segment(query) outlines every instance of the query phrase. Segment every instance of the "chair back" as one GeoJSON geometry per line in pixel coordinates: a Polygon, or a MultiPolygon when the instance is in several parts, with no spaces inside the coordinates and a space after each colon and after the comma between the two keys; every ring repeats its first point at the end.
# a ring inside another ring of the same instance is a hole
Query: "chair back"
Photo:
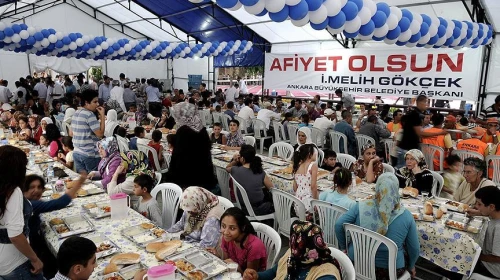
{"type": "Polygon", "coordinates": [[[298,144],[297,142],[297,137],[298,127],[297,125],[289,124],[287,126],[289,138],[290,138],[290,143],[292,146],[296,146],[294,145],[298,144]]]}
{"type": "Polygon", "coordinates": [[[317,161],[318,166],[321,166],[323,162],[324,157],[324,153],[323,150],[322,150],[318,148],[317,149],[318,153],[316,163],[317,161]]]}
{"type": "Polygon", "coordinates": [[[339,262],[341,270],[340,272],[343,280],[356,280],[356,274],[354,266],[352,262],[346,254],[338,249],[335,248],[330,246],[331,256],[339,262]]]}
{"type": "Polygon", "coordinates": [[[153,148],[149,146],[137,143],[137,146],[138,150],[144,153],[148,156],[148,158],[152,157],[154,165],[154,169],[163,173],[158,157],[157,151],[153,148]]]}
{"type": "Polygon", "coordinates": [[[299,220],[305,220],[305,205],[297,198],[293,195],[283,191],[274,188],[271,190],[275,212],[275,220],[278,225],[278,233],[282,234],[287,237],[291,236],[290,235],[290,227],[293,221],[297,219],[296,217],[292,217],[291,214],[292,207],[295,207],[295,212],[299,220]]]}
{"type": "Polygon", "coordinates": [[[375,140],[371,137],[365,135],[357,134],[356,137],[358,148],[358,155],[361,156],[362,156],[362,154],[361,150],[364,145],[370,143],[374,145],[376,144],[375,140]]]}
{"type": "Polygon", "coordinates": [[[337,161],[341,163],[343,167],[349,170],[350,170],[352,165],[356,162],[356,159],[352,156],[348,154],[341,153],[337,153],[337,161]]]}
{"type": "Polygon", "coordinates": [[[231,116],[228,115],[224,113],[220,115],[220,118],[223,129],[227,131],[231,131],[229,129],[229,121],[233,120],[232,119],[231,116]]]}
{"type": "Polygon", "coordinates": [[[230,175],[226,170],[225,168],[219,166],[215,166],[217,179],[218,181],[219,189],[220,187],[222,197],[229,199],[231,199],[230,193],[229,182],[230,175]]]}
{"type": "Polygon", "coordinates": [[[202,118],[202,122],[204,126],[208,126],[212,125],[213,121],[212,115],[209,109],[204,109],[199,111],[202,118]]]}
{"type": "Polygon", "coordinates": [[[118,135],[115,135],[115,136],[117,140],[118,146],[121,154],[122,153],[127,153],[125,152],[129,151],[129,140],[118,135]]]}
{"type": "MultiPolygon", "coordinates": [[[[455,155],[459,156],[462,162],[463,163],[465,159],[472,157],[474,157],[484,160],[484,156],[478,153],[470,151],[464,150],[454,150],[450,153],[453,155],[455,155]]],[[[459,171],[461,174],[463,171],[463,165],[462,163],[461,168],[459,171]]]]}
{"type": "Polygon", "coordinates": [[[444,184],[444,180],[442,176],[437,172],[430,170],[432,174],[433,178],[433,183],[431,191],[433,197],[439,197],[444,184]]]}
{"type": "Polygon", "coordinates": [[[161,182],[162,177],[162,173],[160,172],[155,172],[155,174],[156,186],[154,187],[158,186],[161,182]]]}
{"type": "Polygon", "coordinates": [[[239,128],[242,134],[245,135],[243,134],[248,134],[247,129],[247,127],[246,120],[236,115],[234,117],[235,121],[236,119],[239,123],[239,128]]]}
{"type": "Polygon", "coordinates": [[[252,122],[254,131],[254,135],[256,139],[267,137],[267,132],[265,123],[262,120],[255,118],[251,120],[253,121],[252,122]]]}
{"type": "Polygon", "coordinates": [[[163,228],[166,229],[170,228],[175,222],[183,190],[178,185],[171,183],[163,183],[156,186],[151,192],[152,197],[158,200],[158,194],[162,195],[161,196],[161,204],[163,224],[163,228]]]}
{"type": "Polygon", "coordinates": [[[391,165],[384,163],[382,163],[383,167],[383,173],[389,172],[395,174],[395,170],[391,165]]]}
{"type": "Polygon", "coordinates": [[[325,139],[325,134],[321,129],[313,127],[311,130],[312,143],[313,142],[318,147],[323,147],[325,139]]]}
{"type": "Polygon", "coordinates": [[[290,160],[293,156],[294,151],[293,146],[285,142],[276,142],[269,147],[269,157],[273,157],[275,152],[276,152],[277,156],[283,159],[290,160]]]}
{"type": "Polygon", "coordinates": [[[220,196],[218,196],[219,203],[223,209],[223,211],[225,211],[230,208],[234,207],[234,204],[228,199],[224,197],[220,196]]]}
{"type": "Polygon", "coordinates": [[[167,166],[167,169],[171,168],[170,167],[170,163],[172,158],[172,154],[169,152],[165,152],[164,154],[167,166]]]}
{"type": "Polygon", "coordinates": [[[385,140],[387,141],[384,141],[385,150],[387,162],[391,165],[393,164],[392,161],[391,154],[394,147],[395,142],[393,140],[389,139],[385,140]]]}
{"type": "Polygon", "coordinates": [[[272,122],[274,133],[275,142],[277,142],[288,141],[284,132],[284,127],[280,122],[276,121],[272,121],[272,122]]]}
{"type": "Polygon", "coordinates": [[[486,163],[488,167],[488,178],[489,178],[498,186],[500,186],[500,156],[498,155],[491,155],[487,157],[486,158],[486,163]]]}
{"type": "Polygon", "coordinates": [[[392,240],[373,231],[351,224],[343,224],[346,232],[346,240],[349,235],[352,242],[354,251],[354,259],[356,275],[356,279],[369,280],[376,280],[375,269],[375,262],[376,252],[383,243],[388,249],[388,262],[389,280],[397,280],[396,271],[396,266],[397,246],[392,240]]]}
{"type": "Polygon", "coordinates": [[[61,121],[62,126],[62,130],[65,134],[66,136],[70,136],[69,133],[71,129],[70,130],[70,126],[67,122],[63,121],[62,123],[61,121]]]}
{"type": "Polygon", "coordinates": [[[338,249],[338,241],[335,235],[335,224],[338,218],[348,211],[348,209],[325,201],[317,200],[311,200],[311,208],[316,210],[312,212],[314,216],[314,221],[319,221],[319,225],[323,230],[324,236],[324,240],[327,245],[338,249]]]}
{"type": "Polygon", "coordinates": [[[257,237],[264,243],[268,257],[267,262],[267,269],[271,269],[275,264],[278,260],[278,258],[281,248],[282,244],[280,235],[271,227],[265,224],[256,222],[251,222],[252,225],[257,234],[257,237]]]}
{"type": "Polygon", "coordinates": [[[423,144],[422,142],[421,146],[421,150],[424,155],[428,168],[433,171],[436,170],[440,172],[444,171],[443,170],[444,154],[445,154],[444,149],[438,146],[430,144],[423,144]],[[439,166],[435,166],[434,161],[435,159],[439,160],[439,166]]]}
{"type": "Polygon", "coordinates": [[[214,111],[212,114],[213,119],[213,123],[221,123],[222,119],[221,120],[222,114],[223,113],[218,113],[214,111]]]}
{"type": "Polygon", "coordinates": [[[63,131],[62,126],[62,122],[56,118],[55,119],[55,123],[56,127],[60,130],[58,131],[63,131]]]}
{"type": "Polygon", "coordinates": [[[256,141],[255,137],[251,136],[243,136],[245,143],[245,144],[250,145],[255,147],[255,143],[256,141]]]}
{"type": "Polygon", "coordinates": [[[230,174],[230,178],[231,178],[233,183],[233,187],[235,187],[235,197],[238,205],[240,205],[241,209],[246,209],[248,213],[248,218],[254,220],[256,216],[256,215],[250,202],[246,191],[241,185],[239,182],[237,182],[230,174]],[[241,195],[241,199],[244,201],[240,201],[240,197],[241,195]]]}
{"type": "Polygon", "coordinates": [[[329,132],[330,138],[330,143],[331,149],[337,153],[337,154],[342,153],[348,154],[347,139],[346,135],[340,132],[335,131],[331,131],[329,132]]]}

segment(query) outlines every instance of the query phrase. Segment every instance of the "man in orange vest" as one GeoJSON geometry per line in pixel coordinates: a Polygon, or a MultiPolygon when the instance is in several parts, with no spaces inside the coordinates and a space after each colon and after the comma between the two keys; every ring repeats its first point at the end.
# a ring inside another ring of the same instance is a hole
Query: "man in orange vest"
{"type": "Polygon", "coordinates": [[[498,120],[495,118],[489,118],[487,121],[487,128],[486,133],[482,136],[481,141],[485,143],[489,143],[498,144],[498,138],[500,138],[500,132],[497,131],[498,125],[498,120]]]}
{"type": "MultiPolygon", "coordinates": [[[[446,158],[453,146],[450,134],[442,135],[428,137],[422,137],[422,143],[429,144],[443,148],[445,152],[444,158],[446,158]]],[[[444,117],[442,114],[438,113],[432,116],[433,127],[426,130],[426,132],[435,133],[443,132],[442,125],[443,125],[444,117]]],[[[439,155],[437,151],[434,156],[433,165],[435,171],[439,170],[440,162],[439,155]]]]}
{"type": "Polygon", "coordinates": [[[476,138],[469,138],[471,139],[462,140],[457,143],[457,150],[464,150],[478,153],[484,156],[485,157],[489,155],[490,153],[490,145],[476,138]]]}
{"type": "Polygon", "coordinates": [[[401,119],[403,115],[402,111],[398,109],[399,110],[394,111],[393,116],[393,121],[389,122],[387,126],[387,129],[392,133],[397,133],[402,126],[401,121],[401,119]]]}

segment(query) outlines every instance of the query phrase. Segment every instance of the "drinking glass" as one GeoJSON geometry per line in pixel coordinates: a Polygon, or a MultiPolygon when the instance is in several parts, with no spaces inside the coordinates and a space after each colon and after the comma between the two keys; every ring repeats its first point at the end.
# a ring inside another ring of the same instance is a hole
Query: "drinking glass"
{"type": "Polygon", "coordinates": [[[241,280],[241,278],[242,278],[240,273],[238,272],[231,272],[230,275],[230,280],[241,280]]]}
{"type": "Polygon", "coordinates": [[[425,191],[423,191],[421,192],[422,198],[422,202],[428,201],[427,200],[429,196],[429,192],[425,191]]]}
{"type": "Polygon", "coordinates": [[[228,269],[230,273],[237,272],[238,266],[238,264],[236,263],[229,263],[228,265],[228,269]]]}

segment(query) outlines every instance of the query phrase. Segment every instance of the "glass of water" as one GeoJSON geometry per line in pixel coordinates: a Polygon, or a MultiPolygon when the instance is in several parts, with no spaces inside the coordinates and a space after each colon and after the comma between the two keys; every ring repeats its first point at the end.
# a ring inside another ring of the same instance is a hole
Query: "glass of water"
{"type": "Polygon", "coordinates": [[[228,265],[228,269],[230,273],[236,272],[237,274],[238,264],[236,263],[229,263],[228,265]]]}
{"type": "Polygon", "coordinates": [[[241,280],[242,278],[241,274],[238,272],[231,272],[230,275],[230,280],[241,280]]]}
{"type": "Polygon", "coordinates": [[[427,200],[429,196],[429,192],[425,191],[423,191],[421,192],[422,198],[422,202],[428,201],[427,200]]]}

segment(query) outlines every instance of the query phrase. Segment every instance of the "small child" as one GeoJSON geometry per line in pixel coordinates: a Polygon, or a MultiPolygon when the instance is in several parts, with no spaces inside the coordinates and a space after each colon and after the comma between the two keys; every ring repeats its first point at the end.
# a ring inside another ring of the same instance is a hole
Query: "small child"
{"type": "Polygon", "coordinates": [[[168,152],[171,153],[173,152],[175,145],[176,138],[176,134],[168,134],[167,136],[168,148],[168,152]]]}
{"type": "Polygon", "coordinates": [[[488,216],[490,220],[487,227],[482,246],[482,251],[474,271],[475,272],[484,276],[497,279],[500,278],[500,190],[494,186],[487,186],[476,191],[475,196],[476,200],[475,207],[481,214],[481,215],[488,216]]]}
{"type": "Polygon", "coordinates": [[[138,212],[155,223],[157,226],[162,227],[162,216],[160,208],[155,198],[152,197],[150,193],[154,186],[154,179],[150,175],[146,174],[139,174],[134,180],[134,195],[138,196],[139,198],[136,211],[138,212]]]}
{"type": "Polygon", "coordinates": [[[222,127],[221,123],[214,123],[213,127],[213,131],[210,137],[211,143],[214,144],[226,145],[227,141],[227,139],[225,135],[221,133],[222,129],[222,127]]]}
{"type": "Polygon", "coordinates": [[[448,168],[444,171],[443,175],[444,183],[441,194],[440,195],[441,197],[453,200],[454,193],[458,187],[465,179],[459,171],[462,164],[460,157],[456,155],[449,155],[445,160],[448,166],[448,168]]]}
{"type": "Polygon", "coordinates": [[[348,209],[355,205],[356,201],[351,199],[347,194],[352,182],[352,178],[351,173],[348,169],[342,167],[334,172],[334,178],[335,190],[331,189],[325,191],[320,194],[319,199],[348,209]]]}
{"type": "Polygon", "coordinates": [[[318,199],[317,179],[318,167],[316,163],[317,152],[314,144],[305,144],[300,146],[299,150],[294,153],[293,160],[293,175],[294,177],[293,188],[295,192],[295,196],[305,204],[306,211],[310,213],[311,206],[310,203],[312,199],[318,199]]]}
{"type": "Polygon", "coordinates": [[[42,134],[40,137],[39,144],[40,144],[40,148],[43,150],[47,150],[49,145],[49,144],[46,134],[42,134]]]}
{"type": "Polygon", "coordinates": [[[286,139],[290,139],[288,132],[288,126],[289,122],[293,120],[293,114],[289,112],[287,112],[284,114],[284,118],[282,122],[282,123],[285,133],[286,139]]]}
{"type": "Polygon", "coordinates": [[[323,163],[321,167],[321,168],[332,172],[333,173],[339,169],[343,167],[342,166],[338,161],[337,163],[337,155],[335,151],[328,149],[326,150],[324,150],[324,156],[323,163]]]}
{"type": "Polygon", "coordinates": [[[131,138],[129,144],[129,148],[132,150],[137,150],[137,144],[143,144],[147,145],[148,143],[149,142],[144,143],[146,132],[144,127],[138,126],[134,128],[134,134],[135,136],[131,138]]]}
{"type": "Polygon", "coordinates": [[[74,165],[73,152],[74,148],[73,144],[72,137],[68,136],[64,136],[61,141],[63,150],[66,154],[65,156],[64,153],[58,153],[58,158],[60,162],[64,164],[68,168],[73,170],[74,165]]]}
{"type": "Polygon", "coordinates": [[[309,122],[310,122],[310,118],[309,114],[306,113],[301,116],[301,121],[298,125],[299,129],[301,127],[307,127],[312,128],[312,127],[309,122]]]}
{"type": "MultiPolygon", "coordinates": [[[[163,148],[161,144],[162,134],[162,132],[158,130],[154,130],[152,133],[152,139],[148,144],[148,146],[152,147],[157,153],[157,157],[160,164],[161,165],[163,165],[164,160],[163,159],[163,148]]],[[[159,171],[156,168],[153,158],[153,155],[148,155],[149,160],[150,162],[150,166],[154,167],[155,171],[159,171]]]]}
{"type": "Polygon", "coordinates": [[[116,131],[116,135],[120,136],[124,138],[126,138],[127,134],[127,132],[125,128],[120,126],[119,126],[116,131]]]}

